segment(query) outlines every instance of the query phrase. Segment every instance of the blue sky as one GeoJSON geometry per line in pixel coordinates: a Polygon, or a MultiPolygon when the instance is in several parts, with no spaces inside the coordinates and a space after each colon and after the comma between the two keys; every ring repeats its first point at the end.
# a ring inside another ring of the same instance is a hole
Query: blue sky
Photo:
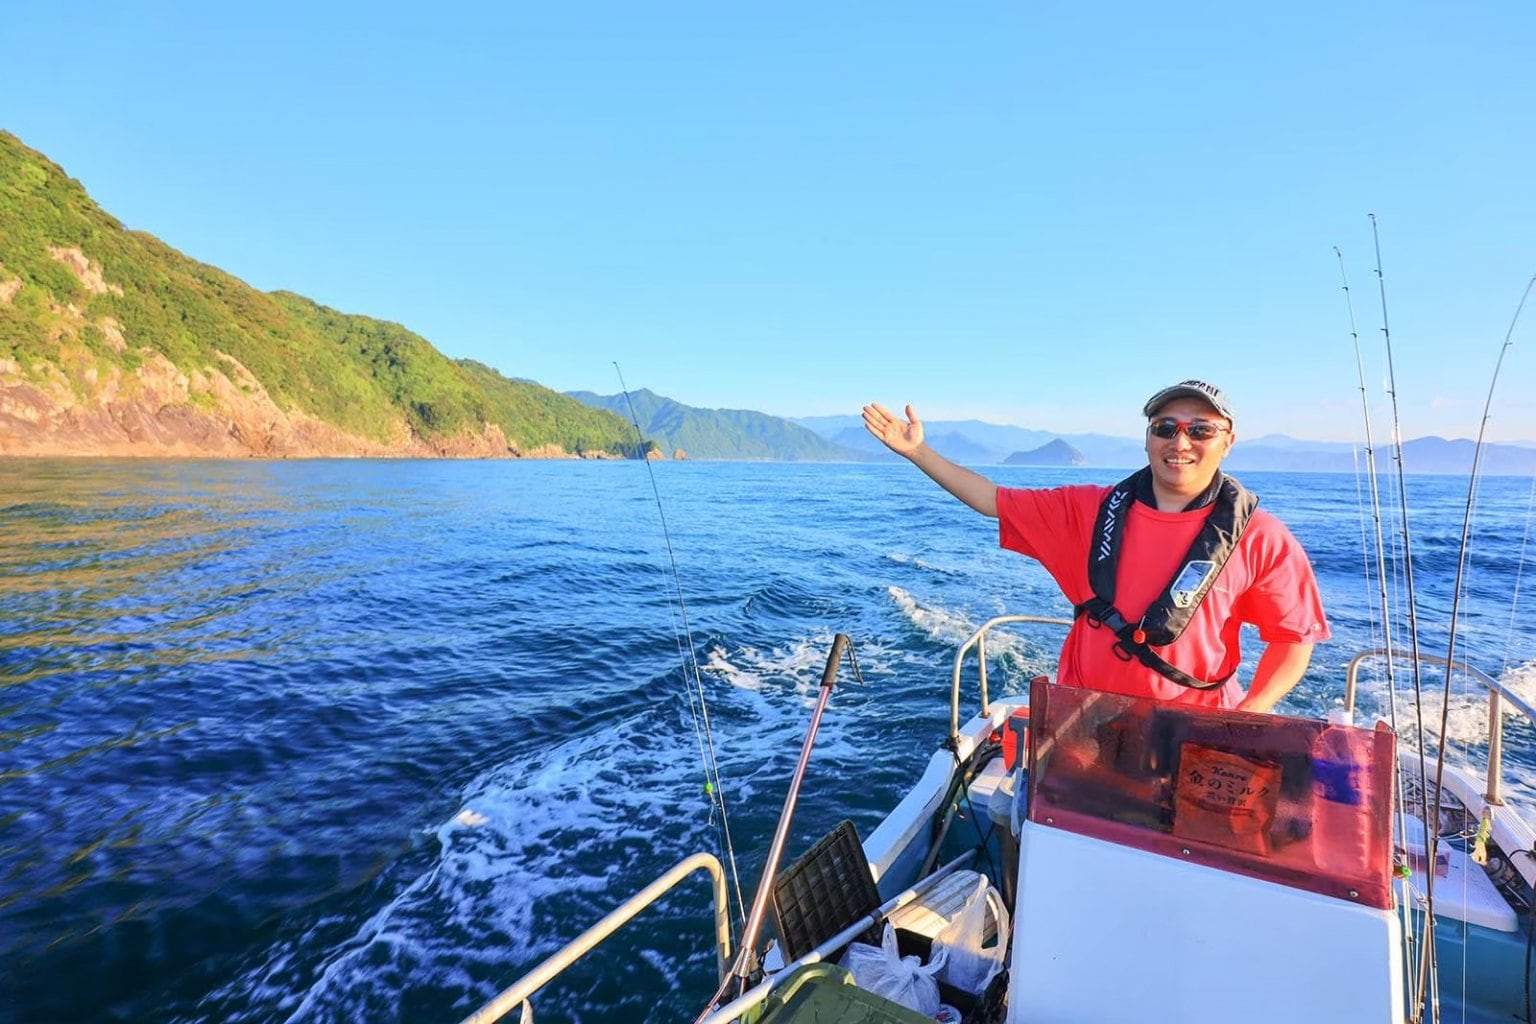
{"type": "MultiPolygon", "coordinates": [[[[696,406],[751,408],[781,415],[855,413],[863,402],[914,403],[926,419],[972,417],[1064,432],[1138,433],[1140,402],[1165,383],[1199,375],[1225,386],[1239,409],[1239,434],[1348,440],[1363,435],[1357,372],[1333,245],[1346,255],[1374,411],[1386,416],[1381,319],[1367,213],[1379,216],[1403,434],[1474,436],[1504,333],[1536,261],[1536,134],[1530,132],[1536,4],[1506,0],[1475,4],[691,3],[438,5],[85,3],[13,5],[0,19],[0,125],[58,162],[121,220],[265,289],[289,288],[332,307],[401,322],[443,350],[561,390],[617,391],[616,359],[629,382],[696,406]]],[[[1536,309],[1516,333],[1495,398],[1491,437],[1536,439],[1536,309]]]]}

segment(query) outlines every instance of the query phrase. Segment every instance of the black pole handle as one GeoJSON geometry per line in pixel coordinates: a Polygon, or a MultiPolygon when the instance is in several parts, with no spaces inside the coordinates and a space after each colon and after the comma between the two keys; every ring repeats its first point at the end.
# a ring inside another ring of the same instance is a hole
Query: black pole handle
{"type": "Polygon", "coordinates": [[[833,643],[820,685],[824,688],[830,688],[835,684],[838,666],[845,650],[850,641],[847,635],[839,632],[835,635],[833,643]]]}

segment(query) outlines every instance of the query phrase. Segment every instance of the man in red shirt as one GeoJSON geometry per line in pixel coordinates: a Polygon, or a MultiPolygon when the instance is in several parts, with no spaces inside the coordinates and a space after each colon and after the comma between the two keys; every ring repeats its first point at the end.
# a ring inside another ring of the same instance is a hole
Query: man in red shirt
{"type": "Polygon", "coordinates": [[[1000,520],[1000,545],[1038,559],[1075,607],[1076,618],[1063,647],[1056,677],[1060,683],[1179,702],[1267,712],[1299,682],[1309,663],[1313,645],[1329,636],[1314,576],[1304,550],[1279,520],[1256,507],[1257,499],[1219,469],[1235,439],[1232,409],[1222,390],[1196,379],[1161,390],[1145,404],[1147,466],[1115,487],[1077,486],[1041,490],[1005,488],[944,458],[925,444],[922,424],[908,404],[904,421],[876,403],[863,408],[868,431],[972,509],[1000,520]],[[1265,647],[1245,694],[1234,676],[1241,660],[1239,633],[1244,622],[1256,626],[1265,647]]]}

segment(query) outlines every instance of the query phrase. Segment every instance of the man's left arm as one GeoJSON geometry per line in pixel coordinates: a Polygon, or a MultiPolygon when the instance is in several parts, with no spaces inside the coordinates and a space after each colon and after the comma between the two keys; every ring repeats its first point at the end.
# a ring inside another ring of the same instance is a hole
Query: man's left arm
{"type": "Polygon", "coordinates": [[[1308,667],[1314,646],[1312,643],[1293,643],[1276,641],[1268,644],[1260,658],[1246,696],[1236,705],[1239,710],[1267,713],[1296,686],[1308,667]]]}
{"type": "Polygon", "coordinates": [[[1266,643],[1246,695],[1237,705],[1238,709],[1267,713],[1297,686],[1309,665],[1314,645],[1330,637],[1311,563],[1301,546],[1278,519],[1256,510],[1242,541],[1256,543],[1257,574],[1253,584],[1239,598],[1238,619],[1257,626],[1260,640],[1266,643]]]}

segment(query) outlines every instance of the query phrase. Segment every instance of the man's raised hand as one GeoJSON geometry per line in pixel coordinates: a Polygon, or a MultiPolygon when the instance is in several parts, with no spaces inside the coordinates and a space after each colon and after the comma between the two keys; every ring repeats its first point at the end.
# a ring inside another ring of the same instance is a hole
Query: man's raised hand
{"type": "Polygon", "coordinates": [[[863,407],[863,419],[868,431],[898,455],[908,456],[922,446],[924,439],[923,427],[910,404],[905,407],[906,421],[899,419],[877,402],[863,407]]]}
{"type": "Polygon", "coordinates": [[[947,491],[975,511],[993,518],[997,517],[997,486],[990,480],[970,470],[955,464],[924,444],[924,429],[910,404],[905,407],[906,421],[898,419],[881,405],[872,403],[863,407],[863,418],[867,429],[891,450],[909,459],[913,464],[947,491]]]}

